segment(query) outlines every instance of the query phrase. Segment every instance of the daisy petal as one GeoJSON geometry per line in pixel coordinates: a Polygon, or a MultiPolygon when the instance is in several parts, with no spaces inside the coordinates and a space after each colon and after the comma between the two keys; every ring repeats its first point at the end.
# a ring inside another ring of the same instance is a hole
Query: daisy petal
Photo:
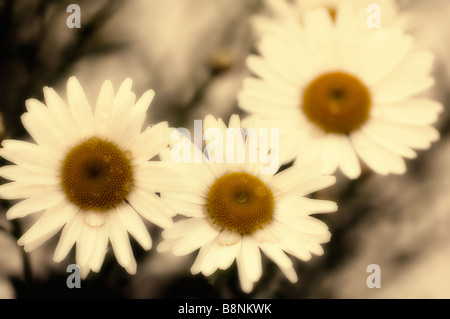
{"type": "Polygon", "coordinates": [[[126,230],[120,221],[117,210],[113,210],[115,211],[110,212],[108,221],[109,231],[109,235],[112,247],[117,260],[122,267],[127,268],[132,262],[130,256],[131,246],[127,234],[126,230]]]}
{"type": "Polygon", "coordinates": [[[133,108],[131,112],[131,117],[123,135],[123,141],[128,141],[129,146],[134,143],[140,132],[146,119],[146,113],[152,101],[155,94],[154,90],[150,90],[145,92],[142,96],[136,103],[133,108]]]}
{"type": "Polygon", "coordinates": [[[48,126],[50,125],[46,119],[43,123],[38,117],[33,116],[29,113],[24,113],[21,117],[22,124],[33,139],[36,143],[43,147],[45,150],[54,154],[62,154],[61,150],[65,150],[63,141],[58,137],[57,132],[53,128],[48,126]]]}
{"type": "Polygon", "coordinates": [[[96,132],[102,135],[102,136],[106,135],[106,131],[111,120],[114,110],[115,109],[111,106],[114,105],[114,93],[113,86],[111,81],[104,81],[99,94],[95,108],[95,112],[96,132]]]}
{"type": "Polygon", "coordinates": [[[275,263],[278,265],[285,275],[292,283],[295,283],[299,280],[293,266],[292,262],[280,248],[276,245],[268,243],[263,243],[258,245],[264,253],[275,263]]]}
{"type": "Polygon", "coordinates": [[[120,220],[129,233],[134,237],[145,250],[149,250],[152,245],[152,241],[147,229],[142,221],[133,209],[129,205],[124,205],[118,209],[118,215],[120,220]]]}
{"type": "Polygon", "coordinates": [[[92,111],[92,109],[80,84],[75,76],[69,78],[67,85],[67,95],[71,113],[75,120],[79,128],[80,132],[83,132],[84,137],[90,136],[93,132],[94,124],[94,117],[92,111]]]}
{"type": "Polygon", "coordinates": [[[23,246],[25,252],[29,253],[30,252],[41,246],[42,244],[46,242],[56,234],[58,233],[59,229],[57,228],[58,229],[54,229],[51,231],[47,232],[41,236],[37,239],[28,243],[23,246]]]}
{"type": "Polygon", "coordinates": [[[304,181],[308,180],[312,177],[314,177],[318,175],[322,169],[323,164],[319,161],[311,161],[304,165],[295,165],[289,170],[285,170],[279,173],[275,174],[271,181],[272,184],[277,188],[286,192],[296,187],[304,181]]]}
{"type": "Polygon", "coordinates": [[[339,166],[344,174],[351,179],[355,179],[359,177],[361,173],[361,167],[355,151],[352,146],[348,137],[341,135],[338,143],[340,155],[340,161],[339,166]]]}
{"type": "Polygon", "coordinates": [[[311,254],[306,247],[306,243],[302,243],[299,239],[299,242],[295,242],[294,240],[285,240],[283,243],[282,249],[288,253],[303,261],[308,261],[312,258],[311,254]]]}
{"type": "Polygon", "coordinates": [[[220,251],[220,246],[216,243],[218,242],[211,242],[210,244],[210,248],[202,264],[201,271],[204,276],[209,276],[213,274],[218,268],[218,258],[220,251]]]}
{"type": "Polygon", "coordinates": [[[426,125],[436,123],[439,114],[444,109],[441,103],[435,101],[424,99],[410,99],[392,104],[376,105],[374,110],[375,115],[390,121],[401,124],[414,125],[426,125]]]}
{"type": "Polygon", "coordinates": [[[217,260],[217,264],[218,268],[224,270],[229,268],[232,264],[234,260],[235,260],[240,248],[240,241],[235,244],[230,246],[221,246],[218,255],[217,260]]]}
{"type": "Polygon", "coordinates": [[[81,232],[81,233],[77,240],[76,245],[76,259],[77,263],[81,268],[88,264],[88,262],[91,256],[96,243],[95,244],[96,238],[96,234],[97,230],[94,228],[83,226],[81,232]]]}
{"type": "Polygon", "coordinates": [[[74,217],[76,213],[76,209],[72,205],[65,202],[60,202],[59,204],[51,208],[47,209],[34,225],[18,240],[18,245],[30,245],[32,242],[37,241],[42,237],[45,237],[48,233],[53,233],[61,228],[65,224],[74,217]]]}
{"type": "Polygon", "coordinates": [[[209,253],[214,246],[212,242],[210,244],[202,246],[190,270],[193,275],[195,275],[201,272],[202,272],[202,268],[205,263],[206,258],[208,257],[209,253]]]}
{"type": "Polygon", "coordinates": [[[175,215],[175,213],[172,209],[159,198],[154,194],[137,190],[129,196],[128,200],[130,204],[138,213],[151,222],[163,228],[168,227],[172,225],[172,221],[171,217],[175,215]]]}
{"type": "Polygon", "coordinates": [[[88,263],[89,268],[94,272],[99,272],[103,263],[107,251],[108,241],[108,225],[96,228],[97,235],[96,236],[95,248],[94,246],[90,259],[88,263]]]}
{"type": "Polygon", "coordinates": [[[4,140],[2,143],[3,148],[0,151],[0,156],[9,161],[19,165],[23,165],[33,171],[40,172],[39,170],[40,168],[43,172],[47,172],[61,165],[60,161],[55,158],[51,153],[44,150],[38,145],[31,143],[22,141],[14,140],[4,140]]]}
{"type": "Polygon", "coordinates": [[[397,137],[394,137],[391,132],[382,130],[380,126],[376,125],[372,125],[372,122],[366,125],[362,130],[367,136],[379,145],[389,151],[393,153],[397,154],[406,158],[415,158],[417,155],[415,151],[410,148],[406,141],[407,140],[402,140],[397,137]]]}
{"type": "Polygon", "coordinates": [[[19,182],[12,182],[0,185],[0,197],[4,199],[12,200],[13,199],[24,198],[39,197],[45,193],[54,192],[56,187],[52,185],[42,185],[34,184],[19,182]]]}
{"type": "Polygon", "coordinates": [[[236,261],[237,265],[239,279],[241,287],[242,290],[247,293],[250,293],[253,288],[254,283],[251,281],[246,272],[245,263],[245,257],[242,252],[242,247],[236,257],[236,261]]]}
{"type": "Polygon", "coordinates": [[[146,161],[153,158],[155,156],[165,147],[169,145],[169,141],[168,126],[167,122],[162,122],[150,127],[149,127],[142,133],[138,137],[135,142],[130,145],[129,148],[132,153],[134,160],[139,159],[142,161],[146,161]]]}
{"type": "Polygon", "coordinates": [[[56,125],[58,129],[59,135],[63,135],[66,139],[66,143],[71,143],[76,142],[79,138],[80,132],[76,123],[65,102],[61,98],[55,91],[54,89],[45,86],[44,90],[44,95],[48,109],[48,113],[52,121],[56,125]]]}
{"type": "Polygon", "coordinates": [[[262,270],[261,257],[258,245],[251,237],[245,236],[242,240],[242,244],[241,253],[246,257],[241,259],[241,266],[244,267],[244,271],[249,279],[253,282],[258,281],[262,274],[262,270]]]}
{"type": "Polygon", "coordinates": [[[178,256],[186,255],[196,250],[200,247],[216,238],[218,233],[208,225],[204,225],[207,223],[198,223],[195,225],[202,225],[201,227],[197,227],[195,231],[189,230],[190,232],[189,240],[185,239],[186,240],[180,240],[173,248],[173,253],[178,256]]]}
{"type": "Polygon", "coordinates": [[[404,174],[406,170],[406,165],[402,157],[392,153],[381,147],[363,133],[361,132],[354,132],[351,136],[352,142],[356,151],[364,162],[372,169],[380,175],[385,175],[389,173],[404,174]]]}
{"type": "Polygon", "coordinates": [[[428,52],[415,52],[410,54],[404,59],[402,61],[392,73],[373,87],[375,100],[374,103],[379,104],[384,104],[396,102],[406,99],[427,89],[434,84],[434,79],[429,76],[430,70],[431,70],[434,58],[432,53],[428,52]]]}
{"type": "Polygon", "coordinates": [[[80,212],[74,216],[65,226],[62,231],[61,236],[55,250],[53,260],[58,263],[64,259],[70,251],[80,234],[83,227],[83,214],[84,213],[80,212]]]}
{"type": "Polygon", "coordinates": [[[59,192],[44,193],[37,197],[33,197],[24,200],[16,204],[10,208],[7,212],[6,217],[9,219],[21,218],[33,213],[41,211],[54,206],[63,202],[65,198],[65,193],[59,192]]]}
{"type": "Polygon", "coordinates": [[[33,172],[28,170],[22,166],[16,165],[6,165],[0,168],[0,176],[4,178],[20,182],[25,182],[36,183],[46,185],[55,185],[60,183],[60,179],[55,172],[51,175],[33,172]]]}

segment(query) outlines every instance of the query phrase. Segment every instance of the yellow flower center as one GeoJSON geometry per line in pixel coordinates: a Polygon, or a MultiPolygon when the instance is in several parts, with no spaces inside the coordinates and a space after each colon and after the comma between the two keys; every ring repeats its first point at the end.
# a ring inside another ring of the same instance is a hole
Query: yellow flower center
{"type": "Polygon", "coordinates": [[[323,5],[319,5],[311,7],[311,9],[324,8],[328,11],[333,22],[336,22],[337,8],[336,6],[329,5],[325,5],[321,4],[323,5]]]}
{"type": "Polygon", "coordinates": [[[365,85],[357,78],[349,74],[341,72],[332,72],[320,76],[312,81],[307,87],[304,93],[302,109],[309,120],[325,131],[330,132],[346,134],[357,129],[366,122],[369,116],[371,104],[371,99],[369,91],[365,85]]]}
{"type": "Polygon", "coordinates": [[[62,169],[62,187],[68,199],[74,204],[84,210],[104,211],[112,208],[123,202],[131,188],[133,180],[132,175],[132,168],[126,154],[122,151],[114,144],[98,138],[93,137],[71,149],[65,158],[62,169]]]}
{"type": "Polygon", "coordinates": [[[336,19],[337,9],[334,7],[327,7],[327,9],[334,23],[335,21],[336,23],[336,19]]]}
{"type": "Polygon", "coordinates": [[[234,231],[244,235],[249,234],[261,228],[272,220],[274,205],[274,200],[272,192],[260,179],[250,174],[241,172],[233,172],[225,175],[217,179],[210,189],[207,200],[207,209],[208,219],[212,225],[216,225],[222,228],[234,231]]]}

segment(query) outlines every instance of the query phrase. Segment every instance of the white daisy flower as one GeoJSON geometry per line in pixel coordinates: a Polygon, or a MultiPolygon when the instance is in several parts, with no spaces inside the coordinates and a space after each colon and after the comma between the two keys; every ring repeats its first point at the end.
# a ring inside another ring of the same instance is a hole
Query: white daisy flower
{"type": "Polygon", "coordinates": [[[247,61],[248,67],[257,77],[246,78],[238,99],[240,107],[249,113],[259,115],[262,127],[280,127],[280,162],[289,162],[300,154],[323,158],[324,162],[324,173],[332,174],[339,167],[345,175],[353,179],[360,176],[361,168],[358,157],[374,171],[383,175],[390,173],[403,174],[406,170],[405,158],[416,158],[415,149],[421,150],[428,149],[431,143],[439,139],[439,133],[432,125],[437,119],[443,107],[439,102],[415,96],[433,85],[434,81],[430,74],[434,57],[430,52],[412,50],[413,39],[399,30],[381,29],[361,34],[355,25],[354,12],[348,5],[339,9],[335,23],[323,7],[306,12],[302,26],[297,20],[289,20],[279,25],[279,33],[265,36],[259,44],[260,56],[250,55],[247,61]]]}
{"type": "MultiPolygon", "coordinates": [[[[244,292],[249,293],[262,274],[261,251],[278,266],[290,281],[294,283],[298,280],[292,262],[286,253],[307,262],[313,254],[320,255],[324,253],[321,244],[329,241],[331,236],[326,224],[309,215],[337,211],[337,205],[332,201],[307,199],[308,194],[329,186],[335,183],[335,176],[320,175],[320,161],[313,161],[306,166],[296,165],[276,174],[271,173],[261,174],[262,162],[249,160],[239,163],[236,156],[232,161],[222,163],[210,161],[205,157],[200,164],[178,164],[180,173],[190,178],[185,192],[163,192],[160,196],[179,213],[190,218],[175,222],[173,227],[165,229],[162,234],[163,240],[156,249],[161,252],[170,251],[179,256],[189,254],[200,249],[191,270],[192,274],[201,273],[207,277],[219,269],[226,270],[236,260],[241,287],[244,292]]],[[[245,140],[241,135],[234,146],[235,154],[248,154],[257,150],[258,146],[251,144],[249,136],[245,140]]],[[[217,120],[208,115],[204,120],[205,133],[208,128],[219,129],[225,137],[227,127],[221,119],[217,120]]],[[[232,115],[228,128],[240,129],[240,121],[238,115],[232,115]]],[[[208,159],[216,156],[218,150],[207,144],[205,149],[208,159]]],[[[224,152],[230,152],[231,147],[223,139],[224,152]]],[[[261,138],[261,143],[268,142],[261,138]]]]}
{"type": "Polygon", "coordinates": [[[352,6],[355,11],[357,22],[356,26],[361,32],[370,31],[370,28],[405,28],[408,21],[408,15],[400,10],[395,0],[291,0],[263,0],[263,5],[264,13],[257,14],[252,18],[251,23],[257,36],[259,37],[278,28],[279,23],[286,19],[292,18],[302,20],[305,13],[309,10],[321,7],[326,8],[332,19],[336,19],[337,12],[342,4],[352,6]]]}
{"type": "Polygon", "coordinates": [[[135,96],[131,89],[132,81],[128,79],[124,81],[115,96],[111,81],[104,82],[93,112],[77,79],[71,76],[67,84],[68,106],[51,87],[44,87],[46,105],[35,99],[26,100],[27,111],[21,118],[24,126],[37,144],[18,140],[3,140],[0,156],[15,164],[0,167],[0,176],[13,181],[0,186],[0,197],[7,200],[23,199],[7,210],[7,219],[21,218],[34,213],[44,211],[42,215],[17,242],[29,253],[53,236],[63,227],[54,255],[54,262],[61,262],[76,243],[76,263],[81,267],[83,278],[91,271],[99,272],[110,242],[118,263],[133,275],[136,271],[136,265],[127,232],[131,234],[144,249],[151,249],[152,242],[146,226],[138,214],[160,227],[170,226],[175,212],[155,195],[171,171],[165,168],[166,164],[159,161],[148,161],[168,147],[169,139],[167,123],[163,122],[141,131],[146,118],[146,113],[155,93],[149,89],[135,104],[135,96]]]}

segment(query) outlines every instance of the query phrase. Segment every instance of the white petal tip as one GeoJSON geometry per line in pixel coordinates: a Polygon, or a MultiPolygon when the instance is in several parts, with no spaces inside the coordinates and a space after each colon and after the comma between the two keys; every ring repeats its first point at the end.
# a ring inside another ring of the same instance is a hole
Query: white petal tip
{"type": "Polygon", "coordinates": [[[200,273],[202,271],[197,267],[194,268],[194,267],[195,266],[191,267],[190,271],[192,275],[196,275],[200,273]]]}
{"type": "Polygon", "coordinates": [[[248,287],[242,287],[241,285],[241,288],[243,292],[248,294],[251,293],[252,289],[253,291],[253,285],[252,285],[248,287]]]}
{"type": "Polygon", "coordinates": [[[131,275],[135,275],[137,271],[137,265],[135,264],[133,264],[128,266],[124,269],[131,275]]]}
{"type": "Polygon", "coordinates": [[[53,258],[53,262],[58,263],[59,263],[66,257],[58,256],[54,256],[53,258]]]}
{"type": "Polygon", "coordinates": [[[156,251],[159,253],[164,253],[168,251],[168,250],[163,247],[162,248],[159,244],[156,248],[156,251]]]}
{"type": "Polygon", "coordinates": [[[144,250],[149,251],[152,247],[152,242],[150,241],[144,243],[140,243],[141,246],[144,250]]]}
{"type": "Polygon", "coordinates": [[[81,272],[81,279],[84,280],[86,279],[90,271],[90,268],[85,266],[81,267],[80,266],[81,272]]]}
{"type": "Polygon", "coordinates": [[[29,247],[28,245],[24,245],[24,247],[23,247],[25,252],[28,253],[29,253],[34,250],[34,247],[29,247]]]}
{"type": "Polygon", "coordinates": [[[337,203],[333,202],[331,202],[326,206],[328,207],[324,207],[324,210],[327,212],[335,212],[338,210],[338,206],[337,203]]]}
{"type": "Polygon", "coordinates": [[[7,220],[11,220],[19,218],[21,216],[17,216],[13,214],[7,213],[6,216],[7,220]]]}
{"type": "Polygon", "coordinates": [[[331,186],[335,184],[336,182],[336,177],[334,176],[328,176],[329,182],[330,185],[328,186],[331,186]]]}
{"type": "Polygon", "coordinates": [[[95,273],[99,273],[101,269],[101,265],[99,266],[91,266],[91,271],[95,273]]]}
{"type": "Polygon", "coordinates": [[[345,174],[349,179],[354,180],[358,179],[360,176],[360,174],[345,174]]]}

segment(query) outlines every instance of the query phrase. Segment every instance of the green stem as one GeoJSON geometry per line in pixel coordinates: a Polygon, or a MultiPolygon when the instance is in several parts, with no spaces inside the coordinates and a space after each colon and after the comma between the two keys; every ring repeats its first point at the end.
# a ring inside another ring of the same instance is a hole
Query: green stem
{"type": "MultiPolygon", "coordinates": [[[[29,285],[33,282],[33,278],[30,260],[28,255],[25,251],[24,249],[20,249],[23,262],[24,276],[25,283],[29,285]]],[[[19,239],[22,233],[21,225],[20,225],[19,221],[14,219],[11,223],[13,227],[12,235],[17,239],[15,240],[19,239]]]]}
{"type": "Polygon", "coordinates": [[[10,235],[11,235],[9,230],[5,228],[5,227],[0,225],[0,231],[4,232],[10,235]]]}
{"type": "Polygon", "coordinates": [[[211,72],[201,85],[197,89],[192,97],[189,101],[184,107],[177,110],[177,118],[175,121],[175,127],[179,127],[183,125],[183,123],[186,119],[190,113],[192,113],[201,101],[205,94],[208,89],[217,75],[211,72]]]}

